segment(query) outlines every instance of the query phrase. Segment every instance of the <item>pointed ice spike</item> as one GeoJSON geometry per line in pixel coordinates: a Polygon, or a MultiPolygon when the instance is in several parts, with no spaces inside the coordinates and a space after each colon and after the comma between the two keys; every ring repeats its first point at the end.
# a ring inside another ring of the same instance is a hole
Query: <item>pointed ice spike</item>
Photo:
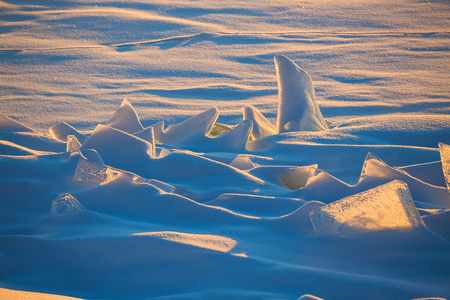
{"type": "Polygon", "coordinates": [[[119,109],[115,113],[106,126],[109,126],[131,134],[138,132],[144,129],[140,122],[139,118],[135,110],[127,100],[123,100],[123,101],[119,109]]]}
{"type": "Polygon", "coordinates": [[[81,144],[78,140],[74,135],[69,135],[67,138],[67,145],[66,152],[71,152],[78,151],[81,146],[81,144]]]}
{"type": "Polygon", "coordinates": [[[166,144],[174,144],[183,140],[191,136],[196,134],[200,134],[204,135],[208,134],[219,115],[219,110],[215,107],[206,111],[205,111],[178,124],[169,126],[166,130],[162,132],[158,139],[157,134],[156,136],[159,142],[166,144]]]}
{"type": "Polygon", "coordinates": [[[409,230],[416,227],[423,226],[423,222],[414,204],[407,185],[403,181],[396,180],[388,183],[354,195],[347,197],[324,206],[310,213],[310,218],[317,234],[328,233],[339,234],[337,235],[361,232],[387,230],[409,230]]]}
{"type": "Polygon", "coordinates": [[[274,58],[278,82],[279,102],[276,128],[276,132],[280,133],[292,131],[319,131],[329,129],[316,102],[313,84],[311,78],[307,73],[288,58],[282,55],[276,55],[274,58]]]}
{"type": "Polygon", "coordinates": [[[55,199],[53,201],[51,205],[50,215],[53,216],[60,215],[77,213],[85,210],[85,208],[80,204],[78,200],[71,195],[67,193],[59,196],[55,199]]]}
{"type": "Polygon", "coordinates": [[[443,143],[439,143],[439,147],[440,155],[442,163],[442,168],[446,183],[448,189],[450,192],[450,145],[445,144],[443,143]]]}
{"type": "Polygon", "coordinates": [[[79,132],[74,128],[66,123],[62,122],[64,123],[59,123],[49,128],[49,131],[54,138],[60,141],[65,142],[67,141],[67,136],[72,135],[76,137],[80,143],[84,143],[84,142],[87,138],[87,137],[79,132]]]}
{"type": "Polygon", "coordinates": [[[34,130],[20,123],[1,113],[0,114],[0,133],[1,131],[10,132],[33,132],[34,130]]]}
{"type": "Polygon", "coordinates": [[[256,108],[251,105],[246,105],[243,109],[243,120],[251,120],[253,123],[253,128],[250,136],[252,140],[256,140],[270,135],[274,135],[276,133],[276,129],[269,120],[266,119],[263,114],[256,109],[256,108]]]}

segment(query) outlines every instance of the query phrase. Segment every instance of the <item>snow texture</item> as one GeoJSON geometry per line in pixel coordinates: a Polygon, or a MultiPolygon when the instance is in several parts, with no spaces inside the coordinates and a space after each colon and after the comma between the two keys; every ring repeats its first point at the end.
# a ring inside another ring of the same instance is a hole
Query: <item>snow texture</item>
{"type": "Polygon", "coordinates": [[[326,1],[234,1],[79,0],[37,1],[0,1],[0,298],[90,299],[450,299],[450,265],[450,124],[448,3],[441,1],[326,1]]]}

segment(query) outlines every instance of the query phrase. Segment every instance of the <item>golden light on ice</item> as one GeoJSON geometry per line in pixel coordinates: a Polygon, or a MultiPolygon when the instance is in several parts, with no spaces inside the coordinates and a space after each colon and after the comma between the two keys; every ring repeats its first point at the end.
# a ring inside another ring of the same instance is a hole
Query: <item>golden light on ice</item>
{"type": "Polygon", "coordinates": [[[345,233],[355,231],[359,232],[362,231],[397,230],[408,230],[423,224],[421,219],[414,205],[407,185],[401,181],[396,180],[358,194],[347,197],[324,206],[314,211],[310,215],[311,219],[317,234],[326,233],[345,233]]]}

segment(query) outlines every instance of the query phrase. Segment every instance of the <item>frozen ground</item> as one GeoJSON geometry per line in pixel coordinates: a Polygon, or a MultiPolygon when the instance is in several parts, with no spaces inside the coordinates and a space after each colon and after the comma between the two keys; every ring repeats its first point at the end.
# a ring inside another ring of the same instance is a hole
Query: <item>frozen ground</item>
{"type": "Polygon", "coordinates": [[[429,297],[450,298],[450,192],[450,92],[448,88],[450,5],[445,1],[190,1],[38,1],[0,1],[0,284],[2,297],[47,297],[51,294],[83,298],[259,298],[296,299],[306,294],[325,299],[409,299],[429,297]]]}

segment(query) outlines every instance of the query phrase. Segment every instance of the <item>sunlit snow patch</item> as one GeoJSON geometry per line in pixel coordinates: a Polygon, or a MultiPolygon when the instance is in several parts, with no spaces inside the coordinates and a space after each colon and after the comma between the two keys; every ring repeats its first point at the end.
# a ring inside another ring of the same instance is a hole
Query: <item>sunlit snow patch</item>
{"type": "Polygon", "coordinates": [[[445,144],[443,143],[439,143],[439,147],[442,164],[442,167],[447,187],[450,192],[450,145],[445,144]]]}
{"type": "Polygon", "coordinates": [[[360,193],[347,197],[324,206],[310,213],[310,217],[317,234],[328,233],[343,234],[355,232],[360,232],[386,230],[408,230],[423,225],[421,218],[414,204],[407,185],[401,181],[395,180],[388,183],[360,193]]]}
{"type": "Polygon", "coordinates": [[[225,237],[216,235],[202,234],[190,234],[186,233],[174,232],[164,231],[166,232],[159,232],[137,233],[132,235],[137,236],[148,236],[160,238],[169,241],[177,243],[189,245],[222,252],[227,252],[234,248],[238,244],[235,240],[225,237]]]}
{"type": "Polygon", "coordinates": [[[85,210],[83,206],[78,202],[78,200],[71,195],[67,193],[61,195],[54,199],[51,206],[50,215],[52,216],[68,214],[76,213],[85,210]]]}

